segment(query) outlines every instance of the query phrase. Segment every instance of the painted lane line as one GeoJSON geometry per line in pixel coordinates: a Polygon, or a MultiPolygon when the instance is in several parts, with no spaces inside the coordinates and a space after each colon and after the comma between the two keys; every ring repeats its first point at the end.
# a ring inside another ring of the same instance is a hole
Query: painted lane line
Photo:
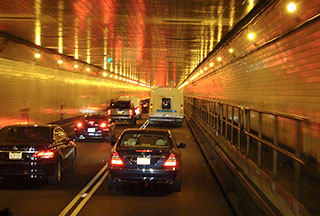
{"type": "Polygon", "coordinates": [[[65,216],[76,203],[81,197],[95,182],[100,176],[104,173],[108,166],[108,163],[104,165],[104,166],[96,175],[80,192],[78,194],[65,208],[59,215],[60,216],[65,216]]]}
{"type": "MultiPolygon", "coordinates": [[[[78,214],[83,207],[91,197],[94,193],[100,186],[106,178],[108,175],[108,171],[106,171],[108,164],[106,164],[97,174],[86,186],[86,187],[82,189],[79,193],[66,207],[59,215],[60,216],[65,216],[75,205],[81,198],[83,199],[77,206],[71,214],[71,216],[74,216],[78,214]],[[87,191],[96,181],[103,173],[105,174],[101,177],[101,178],[95,185],[91,190],[92,191],[88,192],[87,191]]],[[[142,125],[140,128],[141,129],[146,129],[149,123],[149,120],[146,120],[142,125]]]]}
{"type": "Polygon", "coordinates": [[[148,124],[149,124],[149,120],[147,120],[141,125],[140,129],[143,129],[147,128],[148,124]]]}
{"type": "Polygon", "coordinates": [[[105,173],[92,189],[87,195],[80,203],[75,209],[72,213],[71,216],[76,216],[87,202],[96,191],[101,185],[107,177],[108,175],[108,171],[105,172],[105,173]]]}

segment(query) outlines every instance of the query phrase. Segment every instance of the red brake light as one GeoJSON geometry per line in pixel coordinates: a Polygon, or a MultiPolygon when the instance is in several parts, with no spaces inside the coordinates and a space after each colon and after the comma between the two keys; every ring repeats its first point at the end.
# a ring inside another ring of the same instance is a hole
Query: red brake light
{"type": "Polygon", "coordinates": [[[50,158],[54,158],[54,152],[50,150],[46,150],[48,151],[39,151],[35,153],[34,153],[32,157],[40,158],[44,158],[48,159],[50,158]]]}
{"type": "Polygon", "coordinates": [[[123,162],[120,157],[118,153],[116,152],[115,151],[112,155],[111,160],[111,165],[123,165],[123,162]]]}
{"type": "Polygon", "coordinates": [[[165,167],[175,167],[177,166],[177,162],[175,154],[171,153],[169,157],[165,163],[164,164],[165,167]]]}
{"type": "Polygon", "coordinates": [[[77,122],[77,127],[80,128],[84,125],[80,122],[78,124],[77,122]]]}
{"type": "Polygon", "coordinates": [[[130,108],[129,113],[129,115],[132,116],[133,114],[133,112],[130,108]]]}
{"type": "Polygon", "coordinates": [[[104,122],[100,124],[100,127],[104,128],[108,125],[104,122]]]}
{"type": "Polygon", "coordinates": [[[107,115],[111,115],[111,109],[108,109],[107,114],[107,115]]]}

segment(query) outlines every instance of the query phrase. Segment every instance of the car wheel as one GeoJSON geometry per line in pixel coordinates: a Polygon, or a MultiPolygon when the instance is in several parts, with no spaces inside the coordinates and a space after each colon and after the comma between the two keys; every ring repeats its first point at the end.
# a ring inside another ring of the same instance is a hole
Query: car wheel
{"type": "Polygon", "coordinates": [[[113,190],[116,189],[116,184],[112,179],[110,175],[108,175],[107,180],[107,185],[109,190],[113,190]]]}
{"type": "Polygon", "coordinates": [[[172,184],[172,188],[173,192],[180,192],[181,190],[181,174],[179,173],[176,178],[175,182],[172,184]]]}
{"type": "Polygon", "coordinates": [[[73,159],[72,157],[72,164],[70,165],[70,169],[69,169],[71,173],[74,173],[76,168],[76,152],[74,151],[72,155],[73,159]]]}
{"type": "Polygon", "coordinates": [[[54,185],[59,185],[61,183],[62,175],[62,171],[61,162],[60,159],[57,163],[55,171],[53,175],[48,177],[48,180],[49,184],[54,185]]]}

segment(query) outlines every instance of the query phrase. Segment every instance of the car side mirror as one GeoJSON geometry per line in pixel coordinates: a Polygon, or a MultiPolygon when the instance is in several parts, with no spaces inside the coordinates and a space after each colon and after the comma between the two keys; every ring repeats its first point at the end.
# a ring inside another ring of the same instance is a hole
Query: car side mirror
{"type": "Polygon", "coordinates": [[[184,143],[178,143],[177,146],[179,148],[186,148],[186,144],[184,143]]]}

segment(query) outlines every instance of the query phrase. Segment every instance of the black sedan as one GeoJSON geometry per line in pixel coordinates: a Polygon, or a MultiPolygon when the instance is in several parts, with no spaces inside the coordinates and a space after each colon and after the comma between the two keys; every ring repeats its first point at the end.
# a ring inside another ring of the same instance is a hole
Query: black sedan
{"type": "Polygon", "coordinates": [[[181,155],[178,149],[187,146],[183,143],[176,143],[170,131],[168,130],[146,129],[125,129],[122,133],[118,140],[115,144],[111,151],[108,167],[109,171],[109,175],[107,180],[109,189],[116,188],[123,183],[138,183],[149,184],[160,183],[170,185],[175,192],[181,191],[181,155]]]}
{"type": "Polygon", "coordinates": [[[97,139],[104,139],[111,142],[115,139],[115,126],[116,124],[107,115],[102,113],[103,114],[91,114],[85,115],[83,119],[76,122],[76,124],[74,130],[75,133],[75,137],[77,141],[82,140],[89,138],[97,139]]]}
{"type": "Polygon", "coordinates": [[[63,171],[67,170],[74,171],[76,163],[76,146],[74,142],[69,139],[65,131],[59,125],[13,125],[5,127],[0,130],[0,178],[7,179],[14,177],[24,177],[32,179],[47,178],[50,184],[60,184],[63,171]]]}

